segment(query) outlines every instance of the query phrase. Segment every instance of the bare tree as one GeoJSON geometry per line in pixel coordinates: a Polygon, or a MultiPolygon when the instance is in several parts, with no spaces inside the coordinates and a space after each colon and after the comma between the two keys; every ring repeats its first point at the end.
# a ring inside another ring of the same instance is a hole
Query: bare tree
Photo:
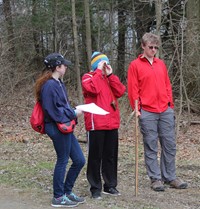
{"type": "Polygon", "coordinates": [[[84,8],[85,13],[86,33],[86,46],[87,60],[87,64],[89,70],[90,68],[91,59],[92,51],[91,36],[90,18],[89,2],[89,0],[84,0],[84,6],[85,10],[84,8]]]}
{"type": "Polygon", "coordinates": [[[199,35],[200,29],[200,2],[196,0],[187,0],[189,1],[185,1],[186,7],[186,13],[187,19],[185,22],[187,28],[186,33],[186,39],[187,43],[186,48],[187,60],[186,58],[188,68],[186,72],[187,72],[186,77],[188,82],[187,83],[187,87],[190,93],[190,98],[191,98],[190,102],[192,110],[196,112],[200,111],[200,81],[200,59],[199,61],[200,53],[199,49],[200,45],[199,35]]]}
{"type": "Polygon", "coordinates": [[[57,51],[58,50],[57,43],[58,45],[57,40],[58,42],[57,37],[57,23],[58,19],[57,14],[57,9],[58,11],[57,4],[58,4],[57,0],[53,0],[53,3],[54,11],[52,15],[53,15],[53,51],[57,51]]]}
{"type": "Polygon", "coordinates": [[[14,37],[15,39],[13,27],[12,13],[10,4],[10,0],[3,0],[3,10],[5,18],[7,30],[7,39],[9,47],[10,57],[12,57],[14,59],[15,56],[16,58],[15,49],[15,44],[14,44],[15,42],[14,37]]]}
{"type": "Polygon", "coordinates": [[[114,62],[113,61],[114,56],[113,51],[113,34],[114,26],[113,28],[114,22],[114,11],[113,0],[111,0],[109,10],[109,18],[110,32],[109,30],[110,38],[109,36],[110,41],[109,39],[110,45],[110,54],[109,58],[111,66],[113,66],[114,62]]]}
{"type": "Polygon", "coordinates": [[[136,32],[135,30],[136,28],[136,21],[135,6],[135,2],[136,1],[132,0],[132,12],[131,12],[132,26],[133,40],[132,45],[133,51],[133,55],[134,57],[132,58],[136,58],[137,54],[136,43],[136,34],[135,36],[136,32]]]}
{"type": "Polygon", "coordinates": [[[77,27],[76,16],[75,4],[75,0],[71,0],[72,12],[72,18],[73,30],[74,42],[75,58],[75,70],[77,74],[77,83],[78,95],[79,103],[82,103],[82,95],[81,80],[80,75],[79,58],[78,41],[77,27]]]}
{"type": "Polygon", "coordinates": [[[120,77],[122,81],[125,81],[125,76],[124,72],[125,64],[125,45],[126,25],[126,12],[125,8],[126,8],[125,4],[121,1],[118,1],[118,45],[117,50],[118,54],[117,63],[118,61],[117,65],[116,74],[120,77]]]}
{"type": "Polygon", "coordinates": [[[190,105],[187,91],[185,83],[184,74],[184,39],[186,26],[185,21],[186,21],[185,16],[185,3],[183,6],[183,11],[182,20],[180,21],[181,39],[181,44],[180,61],[180,88],[179,86],[180,94],[180,102],[179,111],[177,119],[177,127],[176,134],[178,138],[179,133],[180,123],[181,116],[183,109],[183,98],[185,97],[188,110],[188,125],[190,125],[191,118],[190,111],[190,105]]]}
{"type": "Polygon", "coordinates": [[[33,0],[32,3],[32,26],[33,30],[32,28],[33,34],[33,40],[35,51],[35,55],[33,60],[35,61],[35,66],[39,68],[41,60],[40,57],[40,46],[41,48],[40,43],[40,31],[35,21],[35,20],[37,17],[38,2],[37,0],[33,0]]]}
{"type": "MultiPolygon", "coordinates": [[[[161,22],[162,10],[162,0],[158,0],[156,1],[155,2],[156,19],[156,32],[159,37],[160,37],[161,22]]],[[[160,49],[157,54],[156,56],[160,57],[159,56],[160,52],[161,54],[161,49],[160,49]]],[[[160,45],[162,48],[162,43],[160,45]]],[[[161,41],[161,38],[160,39],[161,41]]]]}

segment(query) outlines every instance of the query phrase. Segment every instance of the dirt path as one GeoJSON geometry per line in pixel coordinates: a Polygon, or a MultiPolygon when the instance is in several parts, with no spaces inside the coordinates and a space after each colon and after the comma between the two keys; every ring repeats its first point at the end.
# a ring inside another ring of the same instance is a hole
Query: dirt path
{"type": "MultiPolygon", "coordinates": [[[[17,189],[0,186],[0,192],[1,190],[0,199],[0,209],[50,209],[54,208],[50,205],[51,201],[49,194],[42,194],[42,196],[35,191],[31,192],[28,192],[21,189],[17,189]]],[[[80,209],[103,209],[106,207],[102,206],[98,206],[98,202],[93,201],[92,203],[90,199],[86,198],[86,203],[82,204],[81,204],[77,207],[80,209]]]]}
{"type": "MultiPolygon", "coordinates": [[[[109,196],[104,197],[103,196],[104,200],[96,201],[92,200],[88,197],[86,197],[86,203],[80,205],[76,208],[83,209],[103,209],[107,208],[118,209],[136,209],[140,208],[147,209],[200,209],[200,200],[197,191],[192,188],[187,189],[189,190],[172,190],[168,189],[165,193],[156,193],[149,190],[149,195],[145,191],[145,195],[140,194],[140,196],[136,198],[133,195],[132,198],[128,200],[126,196],[116,199],[115,197],[107,197],[109,196]],[[117,204],[118,201],[123,202],[124,200],[129,201],[129,204],[122,203],[122,205],[117,204]],[[151,205],[153,201],[155,206],[156,207],[148,206],[148,201],[151,205]],[[145,201],[144,196],[146,196],[146,206],[142,206],[145,201]],[[114,205],[116,201],[116,207],[114,205]]],[[[25,191],[21,189],[6,188],[1,186],[0,188],[1,192],[0,199],[0,209],[50,209],[54,208],[50,206],[50,201],[49,194],[44,194],[41,196],[36,191],[30,192],[25,191]]]]}
{"type": "MultiPolygon", "coordinates": [[[[74,190],[77,194],[86,197],[86,203],[80,205],[76,208],[85,209],[200,209],[200,132],[200,126],[193,126],[185,133],[180,136],[177,142],[177,175],[185,180],[189,185],[188,189],[182,190],[178,190],[166,187],[165,192],[153,192],[150,187],[150,182],[146,174],[146,170],[144,165],[144,161],[142,141],[140,139],[139,152],[139,190],[137,198],[134,194],[135,193],[134,157],[134,144],[127,136],[126,141],[121,141],[119,146],[118,181],[118,189],[122,195],[118,197],[103,196],[103,200],[95,201],[90,198],[89,187],[86,177],[86,164],[77,180],[74,190]]],[[[0,209],[53,209],[50,205],[52,196],[52,174],[55,161],[55,155],[51,141],[48,139],[42,139],[37,136],[29,135],[25,144],[20,141],[12,141],[0,140],[0,209]]],[[[81,143],[85,157],[87,157],[87,144],[81,143]]],[[[4,139],[9,136],[7,132],[0,139],[4,139]]],[[[17,137],[22,136],[21,132],[17,137]]]]}

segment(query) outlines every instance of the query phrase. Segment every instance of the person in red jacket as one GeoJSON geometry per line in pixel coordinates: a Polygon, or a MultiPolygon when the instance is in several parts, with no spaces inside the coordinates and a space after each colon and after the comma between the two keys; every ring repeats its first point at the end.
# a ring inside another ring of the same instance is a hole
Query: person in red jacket
{"type": "Polygon", "coordinates": [[[128,95],[131,106],[134,111],[135,107],[134,101],[138,99],[138,110],[137,114],[139,118],[139,123],[143,137],[145,161],[148,176],[151,180],[151,188],[155,191],[165,191],[164,183],[168,184],[172,187],[178,189],[183,189],[187,187],[187,183],[176,177],[175,161],[176,149],[175,133],[174,106],[171,85],[166,65],[161,59],[155,57],[157,51],[160,43],[159,38],[157,35],[150,33],[145,33],[142,38],[141,42],[141,46],[143,50],[143,54],[139,55],[139,57],[131,62],[128,69],[128,95]],[[159,139],[161,147],[160,166],[158,160],[158,139],[159,139]]]}
{"type": "Polygon", "coordinates": [[[88,137],[89,152],[88,153],[87,176],[88,181],[90,185],[90,190],[93,198],[97,199],[101,199],[102,186],[101,175],[102,175],[104,182],[104,186],[103,193],[115,196],[121,195],[117,189],[117,172],[118,150],[118,131],[120,124],[120,115],[118,103],[117,99],[121,97],[125,92],[126,89],[117,76],[113,74],[112,66],[110,66],[108,57],[100,52],[95,52],[92,54],[91,63],[92,71],[83,75],[82,80],[82,86],[85,104],[94,103],[110,113],[106,115],[100,115],[88,113],[84,113],[85,127],[87,131],[88,137]]]}

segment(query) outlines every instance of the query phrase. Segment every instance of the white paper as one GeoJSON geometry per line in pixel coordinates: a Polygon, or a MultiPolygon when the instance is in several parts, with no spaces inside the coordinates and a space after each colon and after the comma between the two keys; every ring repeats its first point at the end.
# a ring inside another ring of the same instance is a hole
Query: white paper
{"type": "Polygon", "coordinates": [[[93,103],[91,103],[89,104],[80,105],[76,106],[76,109],[78,109],[84,112],[87,112],[100,115],[105,115],[110,113],[106,111],[100,107],[93,103]]]}

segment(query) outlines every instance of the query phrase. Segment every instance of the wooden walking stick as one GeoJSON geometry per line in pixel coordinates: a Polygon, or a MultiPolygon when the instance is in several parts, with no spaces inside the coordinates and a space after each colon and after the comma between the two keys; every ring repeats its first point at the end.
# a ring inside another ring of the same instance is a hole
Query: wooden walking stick
{"type": "Polygon", "coordinates": [[[138,113],[137,115],[138,111],[138,100],[135,100],[135,195],[137,198],[138,192],[138,140],[139,142],[138,137],[138,113]]]}

